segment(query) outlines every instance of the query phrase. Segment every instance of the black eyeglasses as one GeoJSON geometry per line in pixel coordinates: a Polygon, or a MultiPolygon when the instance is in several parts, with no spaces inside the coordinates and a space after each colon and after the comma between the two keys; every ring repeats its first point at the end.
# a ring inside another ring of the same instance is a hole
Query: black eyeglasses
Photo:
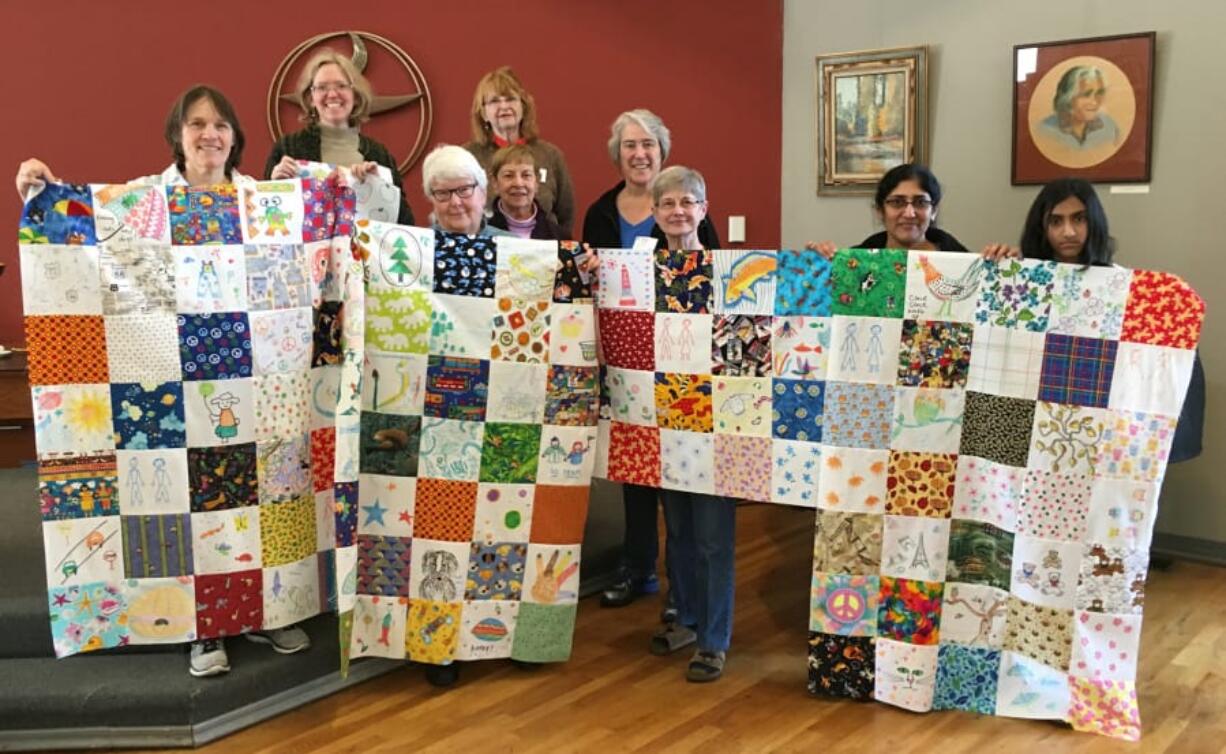
{"type": "Polygon", "coordinates": [[[430,194],[434,200],[441,203],[446,202],[454,195],[462,199],[471,198],[478,184],[474,183],[451,189],[437,189],[431,190],[430,194]]]}
{"type": "Polygon", "coordinates": [[[892,196],[884,199],[883,204],[891,209],[900,211],[909,206],[913,207],[916,212],[924,212],[932,209],[934,203],[930,198],[921,196],[913,197],[909,198],[901,196],[892,196]]]}

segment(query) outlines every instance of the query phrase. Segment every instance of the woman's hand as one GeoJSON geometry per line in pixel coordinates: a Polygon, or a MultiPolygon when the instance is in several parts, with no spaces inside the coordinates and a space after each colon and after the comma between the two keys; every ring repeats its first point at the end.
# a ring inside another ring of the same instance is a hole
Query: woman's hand
{"type": "Polygon", "coordinates": [[[15,181],[17,191],[22,201],[25,202],[27,195],[31,189],[40,189],[49,181],[56,182],[60,181],[52,173],[47,165],[38,159],[30,158],[20,164],[15,181]]]}
{"type": "Polygon", "coordinates": [[[805,246],[807,250],[815,251],[822,255],[825,259],[829,260],[833,258],[837,250],[837,246],[830,240],[818,242],[807,242],[805,246]]]}
{"type": "Polygon", "coordinates": [[[349,167],[355,179],[360,182],[365,180],[368,175],[376,174],[379,166],[378,163],[371,161],[356,163],[349,167]]]}
{"type": "Polygon", "coordinates": [[[597,250],[586,243],[582,244],[586,257],[579,267],[580,270],[589,274],[596,272],[599,267],[600,262],[597,250]]]}
{"type": "Polygon", "coordinates": [[[1009,258],[1021,258],[1022,254],[1020,248],[1006,244],[996,243],[984,245],[980,255],[985,259],[992,261],[998,261],[1009,258]]]}
{"type": "Polygon", "coordinates": [[[270,174],[270,179],[277,180],[284,180],[296,177],[299,171],[299,166],[297,161],[288,155],[283,157],[273,169],[270,174]]]}

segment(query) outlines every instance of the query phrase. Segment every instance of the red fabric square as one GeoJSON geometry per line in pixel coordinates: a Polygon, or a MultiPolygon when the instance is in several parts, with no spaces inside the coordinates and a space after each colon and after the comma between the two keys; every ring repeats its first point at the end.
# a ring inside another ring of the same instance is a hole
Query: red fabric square
{"type": "Polygon", "coordinates": [[[311,431],[311,461],[314,492],[318,493],[332,489],[335,480],[336,432],[335,427],[327,427],[311,431]]]}
{"type": "Polygon", "coordinates": [[[599,337],[606,365],[646,371],[654,371],[654,312],[600,309],[599,314],[599,337]]]}
{"type": "Polygon", "coordinates": [[[1186,282],[1177,276],[1161,272],[1137,270],[1133,273],[1120,340],[1186,349],[1196,348],[1205,314],[1205,303],[1186,282]]]}
{"type": "Polygon", "coordinates": [[[614,421],[610,425],[608,472],[607,477],[610,481],[623,482],[656,487],[660,486],[660,437],[658,428],[635,425],[614,421]]]}
{"type": "Polygon", "coordinates": [[[478,489],[476,482],[427,478],[420,478],[417,483],[414,515],[413,534],[416,539],[461,542],[468,542],[472,540],[478,489]]]}
{"type": "Polygon", "coordinates": [[[222,574],[200,575],[195,576],[197,612],[197,632],[200,639],[229,636],[260,629],[262,625],[263,615],[262,571],[258,569],[222,574]]]}
{"type": "Polygon", "coordinates": [[[104,323],[102,316],[78,316],[55,315],[51,316],[31,316],[24,319],[28,349],[29,381],[31,385],[76,384],[105,383],[110,382],[104,323]]]}

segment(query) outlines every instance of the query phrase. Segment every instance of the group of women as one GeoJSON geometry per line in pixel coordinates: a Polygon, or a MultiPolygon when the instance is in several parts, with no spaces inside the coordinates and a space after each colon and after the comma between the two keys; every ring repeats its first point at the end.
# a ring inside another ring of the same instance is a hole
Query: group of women
{"type": "MultiPolygon", "coordinates": [[[[471,113],[473,140],[464,146],[441,145],[422,164],[423,190],[432,207],[432,224],[437,230],[475,235],[557,239],[573,238],[574,200],[571,179],[560,149],[539,137],[534,100],[510,68],[503,67],[484,76],[476,88],[471,113]]],[[[650,652],[661,655],[696,646],[685,675],[692,682],[713,681],[722,675],[731,638],[734,586],[735,499],[624,484],[625,533],[619,578],[601,597],[602,606],[619,607],[659,591],[657,505],[663,500],[669,591],[660,626],[648,643],[650,652]]],[[[621,113],[612,124],[607,152],[621,179],[587,209],[581,233],[586,249],[573,258],[563,249],[559,292],[566,298],[590,298],[596,248],[628,248],[644,235],[656,239],[657,248],[679,250],[720,247],[718,232],[707,217],[706,181],[698,171],[678,166],[663,169],[671,147],[671,133],[658,116],[642,108],[621,113]]],[[[283,179],[297,175],[299,159],[347,165],[359,181],[381,166],[388,168],[397,186],[403,187],[396,161],[384,146],[359,132],[373,100],[370,86],[347,57],[326,49],[306,65],[297,91],[306,127],[277,141],[265,165],[264,178],[283,179]]],[[[1111,265],[1113,246],[1103,208],[1090,183],[1064,178],[1042,188],[1025,221],[1019,245],[991,244],[981,251],[990,259],[1011,256],[1095,265],[1111,265]]],[[[237,171],[245,139],[232,105],[217,89],[197,85],[178,98],[167,118],[165,136],[175,161],[162,173],[146,181],[196,187],[250,180],[237,171]]],[[[906,163],[887,172],[879,182],[873,204],[884,230],[863,240],[858,247],[968,251],[953,235],[935,226],[943,191],[934,174],[924,166],[906,163]]],[[[223,642],[208,639],[192,645],[190,673],[205,677],[230,670],[223,642]]],[[[310,642],[300,627],[246,634],[284,654],[303,650],[310,642]]],[[[45,163],[32,158],[21,164],[15,181],[20,195],[56,178],[45,163]]],[[[443,685],[455,681],[457,669],[435,668],[430,680],[443,685]]],[[[402,193],[399,223],[413,224],[414,216],[402,193]]],[[[834,255],[834,242],[808,243],[819,254],[834,255]]]]}

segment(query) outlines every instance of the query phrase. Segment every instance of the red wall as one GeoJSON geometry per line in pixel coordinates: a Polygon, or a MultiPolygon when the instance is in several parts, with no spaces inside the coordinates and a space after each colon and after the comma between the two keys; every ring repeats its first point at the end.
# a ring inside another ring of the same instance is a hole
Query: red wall
{"type": "MultiPolygon", "coordinates": [[[[192,82],[209,82],[226,93],[236,107],[249,140],[240,171],[259,175],[272,143],[265,121],[265,98],[276,66],[296,44],[318,33],[354,28],[388,37],[413,56],[428,81],[435,108],[430,144],[469,139],[468,113],[475,82],[497,65],[512,64],[537,100],[542,136],[562,148],[575,181],[579,214],[619,178],[605,151],[609,124],[620,111],[645,106],[660,115],[672,131],[674,144],[669,163],[691,165],[706,174],[713,218],[724,237],[729,213],[746,215],[748,245],[773,249],[779,243],[781,146],[782,10],[780,1],[532,0],[493,2],[375,2],[216,0],[202,5],[141,1],[56,0],[49,3],[2,3],[0,28],[8,30],[3,56],[8,99],[0,142],[0,167],[10,180],[20,160],[37,155],[63,179],[84,182],[119,181],[162,170],[171,160],[161,134],[165,114],[174,98],[192,82]]],[[[0,243],[0,260],[9,266],[0,280],[0,344],[22,341],[19,269],[15,242],[0,243]]],[[[0,213],[0,238],[15,239],[21,203],[10,188],[8,209],[0,213]]],[[[428,210],[416,169],[405,180],[415,215],[424,219],[428,210]]],[[[375,122],[370,132],[398,151],[394,135],[383,136],[375,122]]],[[[374,51],[369,72],[379,85],[374,51]]]]}

